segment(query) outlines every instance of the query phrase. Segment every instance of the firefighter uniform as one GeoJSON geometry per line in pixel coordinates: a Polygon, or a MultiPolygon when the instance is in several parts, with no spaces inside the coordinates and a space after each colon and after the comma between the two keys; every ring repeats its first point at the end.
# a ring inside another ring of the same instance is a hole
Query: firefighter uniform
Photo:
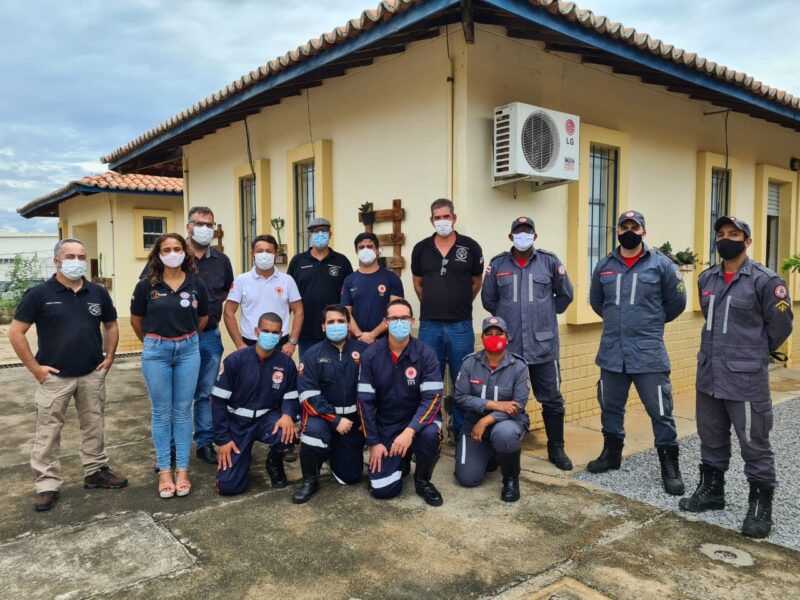
{"type": "MultiPolygon", "coordinates": [[[[430,485],[430,478],[439,455],[442,437],[440,411],[443,385],[438,360],[433,350],[418,339],[411,337],[406,347],[395,361],[389,349],[388,336],[369,345],[363,354],[358,389],[358,407],[367,446],[382,444],[389,450],[395,438],[408,427],[415,431],[413,442],[406,456],[408,461],[412,452],[416,460],[415,485],[421,496],[420,486],[430,485]]],[[[369,473],[371,494],[378,499],[393,498],[401,492],[404,467],[404,458],[385,456],[379,471],[369,473]]]]}
{"type": "Polygon", "coordinates": [[[368,345],[353,338],[348,338],[341,351],[334,343],[327,339],[311,347],[304,356],[298,379],[298,389],[302,412],[301,446],[300,455],[302,464],[313,462],[316,470],[325,460],[330,460],[330,469],[335,479],[342,484],[352,484],[358,482],[363,470],[364,438],[357,412],[357,389],[361,356],[368,345]],[[347,434],[341,435],[335,430],[343,417],[353,421],[353,426],[347,434]]]}
{"type": "Polygon", "coordinates": [[[224,360],[222,369],[212,390],[212,406],[214,441],[218,447],[233,440],[240,452],[231,454],[232,466],[225,470],[219,469],[217,473],[217,488],[220,494],[226,495],[237,494],[244,491],[251,459],[251,453],[254,442],[259,441],[271,447],[266,467],[274,488],[287,486],[283,463],[283,455],[289,447],[280,441],[280,430],[273,435],[275,424],[282,415],[288,415],[293,421],[298,412],[297,372],[294,362],[282,352],[276,351],[263,360],[258,355],[254,346],[235,351],[224,360]]]}

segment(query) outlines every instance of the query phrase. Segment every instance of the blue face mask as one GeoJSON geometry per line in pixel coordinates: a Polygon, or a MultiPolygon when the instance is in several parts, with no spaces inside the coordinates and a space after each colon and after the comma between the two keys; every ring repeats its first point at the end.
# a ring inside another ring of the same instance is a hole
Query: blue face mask
{"type": "Polygon", "coordinates": [[[311,243],[316,249],[321,250],[327,247],[329,242],[330,236],[330,232],[321,231],[311,233],[311,243]]]}
{"type": "Polygon", "coordinates": [[[389,334],[398,341],[402,341],[409,337],[411,330],[411,324],[410,320],[403,321],[402,319],[397,321],[389,321],[388,328],[389,334]]]}
{"type": "Polygon", "coordinates": [[[326,325],[325,332],[328,339],[333,342],[340,342],[346,338],[348,333],[348,327],[346,323],[334,323],[326,325]]]}
{"type": "Polygon", "coordinates": [[[280,335],[278,333],[260,332],[258,338],[258,343],[260,347],[264,350],[270,350],[274,349],[277,345],[280,339],[280,335]]]}

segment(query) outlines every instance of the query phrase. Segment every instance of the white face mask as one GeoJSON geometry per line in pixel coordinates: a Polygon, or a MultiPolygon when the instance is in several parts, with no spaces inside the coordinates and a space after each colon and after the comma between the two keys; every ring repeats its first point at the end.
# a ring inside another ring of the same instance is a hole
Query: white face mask
{"type": "Polygon", "coordinates": [[[275,259],[275,255],[267,252],[259,252],[254,255],[255,264],[257,268],[263,270],[267,270],[271,269],[274,265],[275,259]]]}
{"type": "Polygon", "coordinates": [[[363,265],[368,266],[374,263],[377,258],[377,253],[373,250],[369,248],[363,248],[358,251],[357,255],[359,262],[363,265]]]}
{"type": "Polygon", "coordinates": [[[85,276],[87,269],[87,262],[77,259],[67,259],[62,261],[60,271],[66,278],[72,281],[76,281],[85,276]]]}
{"type": "Polygon", "coordinates": [[[214,236],[214,231],[212,228],[205,226],[195,226],[193,230],[192,239],[193,241],[202,246],[206,246],[210,244],[214,236]]]}
{"type": "Polygon", "coordinates": [[[433,224],[437,234],[443,237],[447,237],[452,233],[453,229],[453,220],[439,220],[433,222],[433,224]]]}
{"type": "Polygon", "coordinates": [[[183,263],[186,255],[182,252],[178,253],[172,252],[166,255],[160,255],[160,258],[163,264],[167,266],[167,267],[176,268],[180,267],[183,263]]]}
{"type": "Polygon", "coordinates": [[[532,247],[534,242],[535,235],[531,233],[518,233],[512,234],[513,244],[515,248],[519,251],[526,251],[532,247]]]}

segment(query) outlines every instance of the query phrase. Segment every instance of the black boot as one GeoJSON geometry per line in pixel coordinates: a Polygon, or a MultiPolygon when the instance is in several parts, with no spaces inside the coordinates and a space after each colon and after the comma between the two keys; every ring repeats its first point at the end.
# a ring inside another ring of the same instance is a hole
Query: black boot
{"type": "Polygon", "coordinates": [[[316,456],[301,445],[300,452],[300,461],[303,478],[302,484],[295,489],[292,498],[292,502],[296,504],[301,504],[307,502],[319,488],[319,470],[321,465],[316,456]]]}
{"type": "Polygon", "coordinates": [[[266,460],[266,470],[270,478],[272,487],[275,488],[285,488],[288,484],[287,477],[285,472],[283,460],[284,456],[284,452],[279,450],[271,449],[266,460]]]}
{"type": "Polygon", "coordinates": [[[402,478],[406,477],[410,474],[411,468],[411,452],[407,452],[405,456],[403,457],[402,462],[401,474],[402,478]]]}
{"type": "Polygon", "coordinates": [[[700,472],[700,480],[696,489],[690,497],[686,498],[682,498],[679,502],[679,506],[681,510],[692,512],[703,512],[707,510],[721,510],[725,508],[725,489],[724,471],[716,469],[708,465],[701,463],[699,468],[700,472]]]}
{"type": "Polygon", "coordinates": [[[542,414],[548,440],[547,444],[548,458],[549,462],[555,465],[558,469],[568,471],[573,469],[572,462],[564,450],[564,414],[548,413],[543,412],[542,414]]]}
{"type": "Polygon", "coordinates": [[[685,488],[679,468],[679,446],[674,446],[658,447],[657,450],[661,468],[661,474],[664,488],[667,493],[671,495],[682,496],[685,492],[685,488]]]}
{"type": "Polygon", "coordinates": [[[770,532],[772,525],[772,507],[774,487],[765,486],[761,484],[750,482],[749,503],[749,508],[742,526],[742,534],[749,537],[756,538],[766,538],[770,532]]]}
{"type": "Polygon", "coordinates": [[[507,453],[497,453],[497,460],[501,468],[503,487],[502,485],[501,500],[507,502],[515,502],[520,499],[519,484],[521,450],[507,453]]]}
{"type": "Polygon", "coordinates": [[[604,433],[604,446],[602,451],[598,458],[592,461],[587,464],[587,471],[594,473],[602,473],[611,470],[617,470],[621,467],[622,451],[624,444],[624,438],[604,433]]]}
{"type": "Polygon", "coordinates": [[[436,488],[430,481],[435,466],[438,461],[439,457],[424,457],[416,456],[416,469],[413,475],[416,493],[424,499],[426,503],[432,506],[441,506],[443,503],[443,498],[436,488]]]}

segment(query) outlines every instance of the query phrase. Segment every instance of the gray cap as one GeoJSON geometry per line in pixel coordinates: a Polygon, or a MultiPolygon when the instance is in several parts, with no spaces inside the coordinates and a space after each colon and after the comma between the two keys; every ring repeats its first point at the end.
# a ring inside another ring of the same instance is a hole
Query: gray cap
{"type": "Polygon", "coordinates": [[[515,219],[512,223],[511,228],[511,233],[517,227],[522,225],[531,227],[535,234],[535,225],[533,219],[528,217],[522,216],[515,219]]]}
{"type": "Polygon", "coordinates": [[[715,221],[714,228],[714,232],[718,231],[721,226],[725,224],[730,224],[745,234],[745,238],[751,238],[751,230],[749,224],[732,216],[721,216],[715,221]]]}
{"type": "Polygon", "coordinates": [[[322,218],[314,218],[309,222],[307,226],[307,230],[317,227],[326,227],[330,228],[331,224],[329,220],[322,218]]]}
{"type": "Polygon", "coordinates": [[[506,323],[502,317],[491,316],[484,319],[482,325],[482,332],[486,330],[491,327],[498,327],[504,332],[508,331],[506,323]]]}
{"type": "Polygon", "coordinates": [[[626,211],[620,214],[618,221],[618,226],[622,225],[623,221],[632,220],[641,226],[641,227],[646,228],[645,221],[643,214],[639,212],[634,210],[629,210],[631,211],[626,211]]]}

